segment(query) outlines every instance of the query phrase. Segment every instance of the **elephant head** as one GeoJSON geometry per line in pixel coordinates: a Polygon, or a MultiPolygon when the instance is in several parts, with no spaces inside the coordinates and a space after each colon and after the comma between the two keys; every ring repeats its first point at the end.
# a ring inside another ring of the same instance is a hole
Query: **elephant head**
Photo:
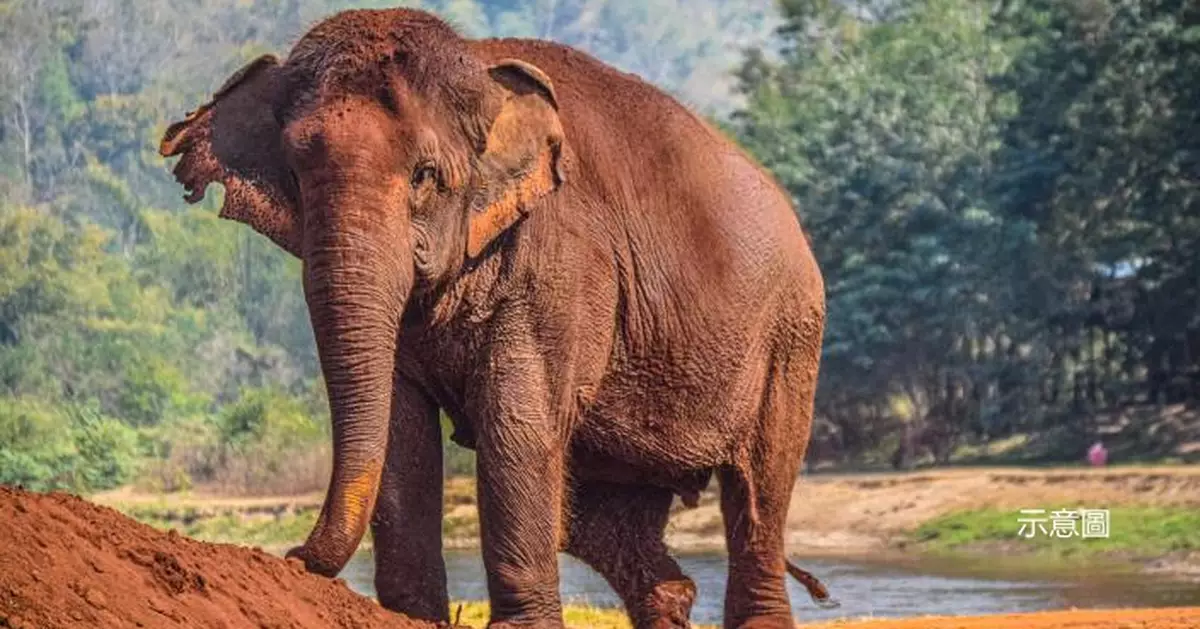
{"type": "Polygon", "coordinates": [[[341,570],[360,542],[374,507],[386,448],[396,350],[402,312],[416,295],[432,293],[490,247],[543,197],[553,194],[564,182],[564,141],[554,86],[542,70],[522,60],[485,61],[440,20],[421,11],[344,11],[317,25],[298,42],[284,62],[267,54],[235,72],[208,102],[166,130],[159,152],[164,156],[180,156],[173,172],[193,203],[203,198],[208,183],[221,182],[226,190],[220,216],[245,223],[302,260],[304,289],[330,403],[334,438],[333,473],[318,522],[303,546],[288,554],[302,558],[310,571],[332,576],[341,570]]]}

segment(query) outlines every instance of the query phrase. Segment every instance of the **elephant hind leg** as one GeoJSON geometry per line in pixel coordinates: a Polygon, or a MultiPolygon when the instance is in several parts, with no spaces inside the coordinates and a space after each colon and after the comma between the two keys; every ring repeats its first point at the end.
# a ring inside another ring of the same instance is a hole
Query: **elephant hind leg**
{"type": "MultiPolygon", "coordinates": [[[[786,583],[788,563],[785,553],[785,533],[787,513],[794,485],[808,443],[815,383],[811,373],[800,368],[800,361],[781,361],[774,364],[768,374],[759,413],[758,427],[738,461],[719,470],[721,508],[725,526],[729,565],[724,611],[724,626],[728,628],[791,629],[794,625],[786,583]]],[[[824,593],[811,588],[815,598],[827,599],[824,593]]]]}
{"type": "Polygon", "coordinates": [[[733,469],[723,469],[719,474],[721,489],[721,508],[726,530],[726,542],[729,562],[725,598],[723,626],[730,629],[767,628],[790,629],[794,624],[785,581],[786,565],[783,528],[786,517],[785,496],[791,492],[773,486],[781,483],[762,482],[757,474],[747,475],[733,469]]]}
{"type": "Polygon", "coordinates": [[[604,577],[622,600],[634,626],[639,629],[647,628],[664,629],[689,626],[689,615],[696,592],[695,586],[669,554],[663,538],[673,494],[670,490],[655,487],[624,485],[587,481],[574,486],[566,530],[564,550],[589,565],[604,577]]]}

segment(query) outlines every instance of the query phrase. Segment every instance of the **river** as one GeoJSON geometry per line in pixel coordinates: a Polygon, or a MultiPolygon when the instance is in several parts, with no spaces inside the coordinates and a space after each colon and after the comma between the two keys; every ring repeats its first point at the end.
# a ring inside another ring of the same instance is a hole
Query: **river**
{"type": "MultiPolygon", "coordinates": [[[[789,588],[797,619],[803,621],[863,617],[900,617],[924,615],[972,615],[1036,611],[1074,607],[1156,607],[1200,604],[1200,587],[1183,582],[1133,577],[1034,580],[978,576],[980,569],[962,570],[962,565],[922,561],[919,568],[914,564],[895,565],[840,560],[808,559],[797,563],[819,577],[842,606],[831,610],[816,608],[800,585],[789,579],[789,588]]],[[[693,623],[720,625],[726,568],[723,555],[684,555],[677,558],[682,568],[697,584],[698,596],[692,612],[693,623]]],[[[620,608],[620,602],[602,578],[585,565],[567,555],[560,555],[560,587],[565,603],[584,603],[599,607],[620,608]]],[[[482,563],[478,552],[453,551],[446,554],[449,589],[451,600],[486,600],[487,594],[482,563]]],[[[369,551],[357,554],[341,574],[353,590],[374,597],[372,558],[369,551]]]]}

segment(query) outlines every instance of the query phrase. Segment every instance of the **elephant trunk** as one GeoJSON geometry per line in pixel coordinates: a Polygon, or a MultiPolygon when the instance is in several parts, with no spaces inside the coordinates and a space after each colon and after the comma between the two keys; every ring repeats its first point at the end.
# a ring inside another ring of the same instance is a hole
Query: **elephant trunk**
{"type": "Polygon", "coordinates": [[[372,207],[368,200],[357,199],[347,210],[322,213],[329,224],[306,226],[306,232],[321,234],[307,239],[304,272],[304,285],[330,405],[333,434],[333,465],[331,479],[318,521],[303,546],[291,550],[287,555],[303,560],[308,571],[332,577],[342,569],[358,547],[374,509],[386,452],[393,385],[395,356],[400,317],[413,281],[406,217],[393,216],[390,220],[357,209],[372,207]]]}

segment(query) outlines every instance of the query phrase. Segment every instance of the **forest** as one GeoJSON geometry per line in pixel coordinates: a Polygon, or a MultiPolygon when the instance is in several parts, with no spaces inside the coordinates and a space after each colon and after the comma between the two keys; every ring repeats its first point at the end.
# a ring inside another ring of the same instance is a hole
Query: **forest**
{"type": "MultiPolygon", "coordinates": [[[[156,146],[167,123],[206,99],[233,70],[263,52],[283,53],[308,26],[332,12],[353,7],[420,6],[444,17],[466,36],[536,36],[572,44],[667,91],[734,137],[790,191],[826,277],[828,316],[811,462],[900,464],[919,442],[943,463],[959,448],[1036,435],[1047,456],[1076,457],[1115,412],[1194,405],[1200,397],[1200,4],[1186,0],[430,0],[419,2],[324,0],[0,0],[0,483],[89,491],[129,484],[163,492],[201,485],[230,493],[307,491],[324,486],[330,461],[327,410],[296,261],[247,228],[217,218],[219,185],[197,206],[187,206],[156,146]]],[[[470,471],[470,455],[448,444],[447,475],[470,471]]]]}

